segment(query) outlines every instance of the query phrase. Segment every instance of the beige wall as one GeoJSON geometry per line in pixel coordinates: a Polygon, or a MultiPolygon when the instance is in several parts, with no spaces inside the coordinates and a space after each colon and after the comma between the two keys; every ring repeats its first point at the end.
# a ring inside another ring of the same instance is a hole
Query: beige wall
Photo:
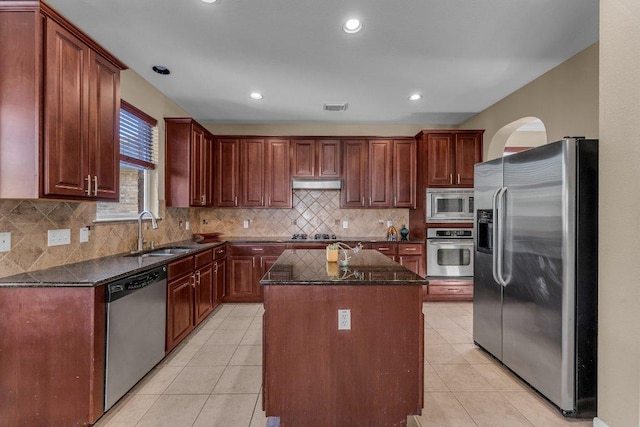
{"type": "Polygon", "coordinates": [[[516,131],[510,136],[506,142],[506,147],[536,147],[547,143],[547,136],[545,131],[516,131]]]}
{"type": "Polygon", "coordinates": [[[640,145],[638,141],[640,114],[640,2],[636,0],[600,0],[600,223],[599,298],[599,365],[598,379],[599,399],[598,418],[611,427],[640,426],[640,287],[640,240],[639,236],[640,192],[637,188],[640,178],[640,145]]]}
{"type": "Polygon", "coordinates": [[[541,119],[545,126],[548,141],[556,141],[567,135],[576,136],[580,135],[592,138],[598,138],[598,44],[594,44],[520,89],[460,125],[464,129],[485,129],[484,140],[484,159],[500,157],[508,137],[523,123],[517,123],[521,118],[535,117],[541,119]],[[499,132],[506,125],[507,129],[499,132]]]}
{"type": "Polygon", "coordinates": [[[134,71],[129,69],[121,72],[121,98],[153,117],[158,121],[159,153],[159,164],[162,166],[158,168],[158,195],[159,199],[164,200],[164,179],[165,131],[164,117],[189,117],[188,113],[158,90],[134,71]]]}

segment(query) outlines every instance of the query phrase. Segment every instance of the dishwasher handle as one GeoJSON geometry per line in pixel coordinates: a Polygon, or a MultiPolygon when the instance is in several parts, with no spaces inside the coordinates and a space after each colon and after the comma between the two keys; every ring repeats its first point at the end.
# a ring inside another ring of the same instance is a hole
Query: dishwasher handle
{"type": "Polygon", "coordinates": [[[121,298],[129,294],[159,281],[166,280],[167,276],[167,266],[164,266],[132,275],[106,285],[106,302],[109,303],[121,298]]]}

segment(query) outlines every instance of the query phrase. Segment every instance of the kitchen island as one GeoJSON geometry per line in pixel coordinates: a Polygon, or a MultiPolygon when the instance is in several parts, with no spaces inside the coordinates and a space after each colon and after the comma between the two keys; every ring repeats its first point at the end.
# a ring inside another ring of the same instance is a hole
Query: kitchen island
{"type": "Polygon", "coordinates": [[[423,339],[422,286],[427,284],[426,280],[375,250],[363,250],[356,254],[349,252],[350,260],[346,267],[326,262],[325,250],[285,250],[261,281],[264,295],[263,359],[263,404],[267,416],[279,420],[280,426],[406,426],[407,416],[421,413],[423,396],[423,339]],[[349,310],[347,315],[338,311],[349,310]]]}

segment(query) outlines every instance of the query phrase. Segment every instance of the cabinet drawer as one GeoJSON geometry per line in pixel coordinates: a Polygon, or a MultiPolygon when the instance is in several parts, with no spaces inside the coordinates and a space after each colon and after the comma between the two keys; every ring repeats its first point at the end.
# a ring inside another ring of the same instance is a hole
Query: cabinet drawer
{"type": "Polygon", "coordinates": [[[224,244],[217,247],[213,248],[214,258],[214,260],[218,260],[223,258],[227,256],[227,246],[224,244]]]}
{"type": "Polygon", "coordinates": [[[193,273],[194,267],[194,257],[190,256],[180,260],[173,262],[168,265],[168,275],[167,279],[170,280],[177,277],[181,276],[185,274],[189,274],[193,273]]]}
{"type": "Polygon", "coordinates": [[[195,269],[197,269],[201,267],[211,263],[213,260],[213,252],[212,250],[208,250],[194,255],[195,261],[195,269]]]}
{"type": "Polygon", "coordinates": [[[469,296],[473,295],[473,285],[457,285],[429,285],[427,288],[427,293],[430,295],[464,295],[469,296]]]}
{"type": "Polygon", "coordinates": [[[371,249],[375,250],[389,256],[390,255],[395,255],[397,251],[397,244],[393,243],[386,244],[376,243],[372,243],[371,245],[371,249]]]}
{"type": "Polygon", "coordinates": [[[399,244],[398,247],[398,254],[402,256],[403,255],[419,255],[423,254],[423,252],[424,244],[399,244]]]}
{"type": "Polygon", "coordinates": [[[234,245],[236,244],[230,246],[230,256],[244,256],[248,255],[252,256],[273,255],[279,255],[285,250],[286,244],[248,244],[234,245]]]}

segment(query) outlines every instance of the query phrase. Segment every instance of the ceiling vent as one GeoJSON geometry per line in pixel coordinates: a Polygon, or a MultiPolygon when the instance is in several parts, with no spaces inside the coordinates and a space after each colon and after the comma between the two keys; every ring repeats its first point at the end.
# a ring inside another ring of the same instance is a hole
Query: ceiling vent
{"type": "Polygon", "coordinates": [[[337,104],[335,103],[331,104],[325,103],[323,106],[323,110],[326,111],[344,111],[347,109],[348,105],[347,103],[341,104],[337,104]]]}

